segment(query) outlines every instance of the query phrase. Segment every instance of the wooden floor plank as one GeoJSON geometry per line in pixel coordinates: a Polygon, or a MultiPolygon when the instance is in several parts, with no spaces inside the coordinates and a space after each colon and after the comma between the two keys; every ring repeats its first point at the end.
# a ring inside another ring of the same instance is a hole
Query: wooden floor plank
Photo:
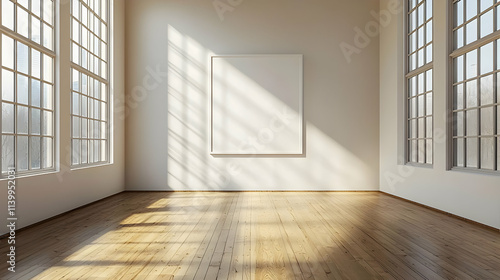
{"type": "MultiPolygon", "coordinates": [[[[271,279],[500,279],[500,233],[449,216],[381,193],[319,192],[298,193],[288,192],[208,192],[176,193],[156,192],[138,193],[125,192],[18,232],[16,236],[17,263],[15,273],[8,272],[6,261],[0,262],[0,279],[233,279],[238,280],[271,279]]],[[[0,255],[5,256],[10,248],[4,238],[0,243],[0,255]]]]}

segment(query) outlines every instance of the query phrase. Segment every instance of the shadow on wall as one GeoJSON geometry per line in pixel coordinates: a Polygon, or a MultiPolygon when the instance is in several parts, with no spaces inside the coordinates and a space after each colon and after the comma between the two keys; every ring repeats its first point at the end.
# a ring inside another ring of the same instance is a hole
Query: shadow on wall
{"type": "MultiPolygon", "coordinates": [[[[372,187],[373,182],[363,174],[371,174],[371,168],[361,160],[315,126],[306,120],[307,136],[307,157],[286,158],[278,157],[259,158],[251,157],[216,158],[210,155],[210,58],[214,53],[192,38],[180,32],[169,24],[168,29],[168,121],[168,165],[167,183],[170,190],[248,190],[255,186],[267,189],[285,190],[289,185],[298,188],[312,188],[331,190],[333,185],[336,189],[364,189],[372,187]]],[[[245,73],[240,73],[239,83],[243,80],[267,94],[256,99],[242,90],[239,96],[241,104],[258,113],[262,105],[269,102],[280,103],[285,108],[292,110],[287,102],[268,91],[266,87],[257,81],[249,81],[245,73]]],[[[236,110],[225,113],[231,116],[231,120],[240,122],[243,129],[248,120],[236,110]]],[[[241,84],[235,83],[226,86],[241,90],[241,84]]],[[[254,141],[254,145],[264,145],[260,143],[254,141]]],[[[232,136],[226,134],[229,142],[232,136]]]]}

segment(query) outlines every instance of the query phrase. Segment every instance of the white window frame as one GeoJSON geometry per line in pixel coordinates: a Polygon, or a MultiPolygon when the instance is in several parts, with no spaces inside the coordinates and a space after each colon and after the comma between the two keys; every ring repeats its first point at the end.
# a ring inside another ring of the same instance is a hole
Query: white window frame
{"type": "MultiPolygon", "coordinates": [[[[56,18],[58,14],[57,1],[53,1],[52,8],[52,25],[53,29],[52,40],[53,51],[45,47],[44,48],[42,39],[37,43],[13,30],[3,26],[2,21],[2,13],[0,13],[0,47],[2,44],[2,35],[8,36],[16,42],[20,42],[28,47],[28,50],[34,49],[40,53],[40,78],[35,79],[48,83],[43,80],[43,61],[42,56],[45,55],[49,56],[53,59],[52,74],[52,100],[51,109],[45,109],[42,104],[38,109],[40,109],[40,113],[44,110],[52,112],[52,136],[43,135],[43,118],[41,113],[40,118],[40,134],[17,134],[17,105],[20,105],[17,101],[6,103],[14,104],[14,133],[3,133],[2,126],[2,122],[0,121],[0,135],[5,135],[14,136],[14,167],[16,167],[16,172],[17,176],[25,176],[50,173],[56,171],[57,161],[56,157],[57,137],[58,133],[56,123],[57,116],[56,99],[56,86],[58,83],[58,78],[56,74],[57,63],[56,62],[57,53],[56,36],[59,31],[56,18]],[[40,169],[31,169],[31,137],[49,138],[52,139],[52,150],[51,154],[52,160],[52,166],[47,168],[43,168],[43,163],[42,140],[40,144],[40,169]],[[24,171],[19,171],[17,167],[17,142],[18,136],[28,137],[28,157],[27,161],[28,169],[24,171]]],[[[34,78],[32,75],[19,72],[17,68],[17,49],[15,43],[14,47],[15,51],[14,60],[15,68],[8,70],[14,72],[14,96],[17,97],[17,74],[20,73],[30,79],[34,78]]],[[[3,161],[3,149],[0,148],[0,179],[7,178],[8,172],[1,172],[3,161]]],[[[31,131],[31,111],[32,105],[21,104],[28,108],[28,131],[31,131]]],[[[11,1],[14,5],[14,21],[16,26],[17,18],[17,1],[11,1]]],[[[31,51],[28,51],[28,67],[31,68],[31,51]]],[[[28,83],[28,97],[31,101],[31,83],[28,83]]],[[[28,18],[35,15],[28,9],[21,7],[23,9],[28,11],[28,18]]],[[[40,98],[40,102],[44,102],[42,96],[43,88],[41,85],[40,90],[41,94],[40,98]]],[[[0,68],[3,69],[2,55],[0,55],[0,68]]],[[[31,36],[31,24],[29,24],[28,32],[31,36]]],[[[0,97],[0,106],[3,106],[3,98],[0,97]]],[[[0,71],[0,82],[2,79],[2,71],[0,71]]],[[[2,110],[0,110],[0,120],[2,119],[2,110]]],[[[43,19],[41,22],[43,26],[43,19]]],[[[41,19],[42,15],[38,18],[41,19]]]]}
{"type": "MultiPolygon", "coordinates": [[[[77,115],[73,113],[73,92],[72,85],[70,85],[71,90],[70,91],[71,96],[70,99],[70,123],[71,168],[75,169],[111,164],[112,146],[111,128],[112,118],[111,84],[112,76],[111,70],[112,56],[111,50],[112,16],[111,6],[112,8],[112,0],[107,0],[106,13],[106,53],[107,63],[105,68],[106,74],[105,78],[86,69],[73,61],[73,50],[72,46],[74,43],[83,48],[84,47],[73,40],[73,20],[76,20],[80,24],[82,24],[81,19],[82,12],[79,8],[79,15],[77,20],[73,15],[73,6],[75,1],[71,0],[70,16],[71,28],[70,42],[69,44],[71,49],[70,60],[70,84],[73,79],[73,70],[77,70],[80,74],[84,74],[106,85],[106,102],[106,115],[105,119],[106,127],[105,138],[101,137],[99,141],[105,140],[106,142],[105,161],[90,162],[89,146],[87,146],[87,158],[84,164],[80,158],[78,165],[74,163],[75,151],[74,140],[87,141],[96,139],[91,137],[81,138],[81,126],[80,129],[80,137],[73,137],[73,117],[89,120],[95,120],[87,114],[87,117],[77,115]]],[[[75,0],[84,5],[85,5],[89,12],[91,11],[90,7],[83,1],[75,0]]],[[[79,153],[79,159],[82,155],[81,147],[80,146],[79,153]]],[[[82,35],[79,31],[79,42],[81,42],[82,35]]],[[[93,31],[89,29],[90,34],[96,35],[93,31]]],[[[78,55],[80,62],[81,60],[81,51],[78,55]]],[[[90,129],[87,126],[87,137],[90,129]]],[[[80,103],[80,111],[82,107],[80,103]]]]}

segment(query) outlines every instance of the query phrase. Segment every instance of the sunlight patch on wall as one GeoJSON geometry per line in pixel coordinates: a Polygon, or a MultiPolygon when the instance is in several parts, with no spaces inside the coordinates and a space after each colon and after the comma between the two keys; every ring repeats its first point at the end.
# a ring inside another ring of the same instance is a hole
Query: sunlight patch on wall
{"type": "MultiPolygon", "coordinates": [[[[168,26],[168,102],[167,106],[168,114],[168,172],[167,177],[169,189],[179,190],[331,190],[372,189],[373,178],[365,174],[372,174],[370,167],[311,123],[306,122],[306,150],[304,156],[286,157],[281,156],[257,157],[214,157],[210,155],[210,59],[214,54],[192,38],[183,34],[173,27],[168,26]]],[[[234,83],[226,85],[240,91],[241,84],[248,85],[266,95],[248,95],[240,94],[239,107],[231,109],[232,122],[245,122],[242,110],[253,110],[258,113],[268,102],[280,104],[289,109],[286,102],[270,93],[260,83],[250,80],[241,72],[234,78],[234,83]]],[[[268,145],[273,143],[259,142],[259,135],[249,139],[249,145],[268,145]]],[[[266,129],[266,120],[261,120],[263,125],[266,129]]]]}

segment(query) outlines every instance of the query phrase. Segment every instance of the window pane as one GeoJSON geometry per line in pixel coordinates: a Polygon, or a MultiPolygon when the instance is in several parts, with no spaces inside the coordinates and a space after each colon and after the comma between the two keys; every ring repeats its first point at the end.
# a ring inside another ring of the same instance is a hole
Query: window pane
{"type": "Polygon", "coordinates": [[[481,97],[480,104],[482,105],[486,105],[493,104],[494,100],[494,90],[493,92],[494,86],[493,79],[493,75],[489,75],[481,79],[480,82],[481,97]]]}
{"type": "Polygon", "coordinates": [[[482,38],[494,32],[494,25],[493,10],[490,10],[490,11],[480,17],[480,37],[482,38]]]}
{"type": "Polygon", "coordinates": [[[106,157],[107,153],[106,155],[107,147],[106,142],[107,141],[103,140],[101,142],[101,159],[99,159],[103,162],[107,160],[107,155],[106,157]]]}
{"type": "Polygon", "coordinates": [[[52,49],[53,47],[53,32],[52,28],[48,25],[47,24],[43,24],[43,46],[44,46],[49,49],[52,49]]]}
{"type": "Polygon", "coordinates": [[[480,48],[480,74],[485,74],[490,72],[493,71],[493,65],[494,59],[493,50],[493,42],[492,42],[480,48]]]}
{"type": "Polygon", "coordinates": [[[80,85],[79,78],[80,76],[78,71],[74,69],[72,71],[72,90],[75,91],[80,92],[80,85]]]}
{"type": "Polygon", "coordinates": [[[89,162],[93,163],[94,161],[94,142],[93,140],[89,140],[88,143],[88,149],[87,154],[89,162]]]}
{"type": "Polygon", "coordinates": [[[427,119],[426,117],[426,138],[433,138],[433,121],[432,123],[433,118],[432,117],[428,117],[427,119]]]}
{"type": "Polygon", "coordinates": [[[424,101],[425,103],[424,95],[420,95],[418,98],[418,116],[420,117],[424,116],[425,109],[425,105],[424,101]]]}
{"type": "Polygon", "coordinates": [[[79,17],[79,10],[80,4],[79,0],[72,0],[71,4],[72,6],[72,15],[76,18],[78,19],[79,17]]]}
{"type": "Polygon", "coordinates": [[[41,102],[40,95],[41,97],[40,81],[33,79],[32,78],[31,87],[31,105],[36,107],[40,107],[41,102]]]}
{"type": "Polygon", "coordinates": [[[495,156],[494,152],[495,138],[481,138],[481,169],[492,170],[494,169],[495,156]]]}
{"type": "Polygon", "coordinates": [[[81,140],[72,140],[72,163],[75,164],[80,164],[81,143],[80,141],[81,140]]]}
{"type": "Polygon", "coordinates": [[[466,54],[466,79],[469,79],[477,76],[477,49],[466,54]]]}
{"type": "Polygon", "coordinates": [[[410,142],[410,152],[409,150],[410,156],[410,162],[418,162],[418,142],[415,140],[411,141],[410,142]]]}
{"type": "Polygon", "coordinates": [[[88,98],[85,96],[81,96],[81,116],[86,117],[88,117],[88,98]]]}
{"type": "MultiPolygon", "coordinates": [[[[14,5],[11,1],[7,0],[2,0],[2,25],[12,30],[14,30],[14,5]]],[[[6,170],[1,170],[4,171],[6,170]]]]}
{"type": "Polygon", "coordinates": [[[95,100],[93,101],[94,105],[94,114],[93,118],[96,119],[100,119],[100,111],[101,105],[99,101],[95,100]]]}
{"type": "Polygon", "coordinates": [[[72,21],[72,40],[76,42],[76,43],[80,43],[80,37],[79,35],[80,25],[74,18],[72,21]]]}
{"type": "Polygon", "coordinates": [[[478,111],[476,110],[470,110],[466,112],[466,118],[467,136],[477,136],[478,134],[478,111]]]}
{"type": "Polygon", "coordinates": [[[72,62],[77,63],[75,64],[80,64],[79,56],[80,52],[79,46],[74,43],[72,45],[72,62]]]}
{"type": "Polygon", "coordinates": [[[41,53],[34,49],[32,49],[31,52],[31,70],[31,74],[33,77],[40,78],[41,68],[41,53]]]}
{"type": "Polygon", "coordinates": [[[2,34],[2,66],[10,68],[10,69],[14,69],[14,40],[11,38],[2,34]]]}
{"type": "Polygon", "coordinates": [[[410,102],[409,107],[409,117],[412,118],[416,118],[417,116],[417,98],[413,98],[408,102],[410,102]]]}
{"type": "Polygon", "coordinates": [[[43,3],[43,9],[44,13],[43,14],[43,18],[47,23],[52,25],[53,23],[53,5],[52,0],[44,0],[43,3]]]}
{"type": "Polygon", "coordinates": [[[106,124],[105,122],[101,122],[101,133],[100,131],[101,137],[104,138],[102,139],[107,138],[107,133],[106,124]]]}
{"type": "Polygon", "coordinates": [[[426,115],[432,115],[433,111],[433,97],[432,93],[428,93],[427,95],[426,93],[426,115]]]}
{"type": "Polygon", "coordinates": [[[87,134],[88,130],[88,120],[86,119],[81,119],[81,138],[87,138],[88,132],[87,134]]]}
{"type": "Polygon", "coordinates": [[[31,165],[31,169],[40,169],[41,165],[41,138],[39,137],[31,137],[30,149],[31,165]]]}
{"type": "Polygon", "coordinates": [[[50,138],[44,137],[42,140],[42,157],[44,160],[42,161],[43,165],[42,167],[45,168],[49,168],[53,167],[53,140],[50,138]]]}
{"type": "Polygon", "coordinates": [[[32,16],[31,17],[31,25],[32,23],[31,31],[31,35],[30,39],[31,39],[38,44],[41,42],[40,20],[32,16]]]}
{"type": "Polygon", "coordinates": [[[28,134],[28,107],[22,106],[17,106],[17,133],[20,134],[28,134]]]}
{"type": "Polygon", "coordinates": [[[14,133],[14,104],[4,103],[2,105],[2,132],[5,133],[14,133]]]}
{"type": "Polygon", "coordinates": [[[17,171],[24,171],[28,170],[28,137],[26,136],[18,136],[17,139],[17,165],[16,167],[17,171]]]}
{"type": "Polygon", "coordinates": [[[94,145],[94,153],[93,158],[94,162],[98,162],[100,158],[100,141],[95,140],[93,141],[94,145]]]}
{"type": "Polygon", "coordinates": [[[489,8],[494,4],[494,0],[480,0],[480,12],[482,12],[489,8]]]}
{"type": "Polygon", "coordinates": [[[20,7],[17,7],[17,32],[21,35],[27,38],[28,38],[29,34],[28,29],[29,31],[29,25],[28,14],[25,10],[20,7]]]}
{"type": "Polygon", "coordinates": [[[425,118],[421,118],[419,119],[418,120],[418,138],[425,138],[425,118]]]}
{"type": "Polygon", "coordinates": [[[107,89],[106,84],[102,83],[100,83],[101,87],[100,92],[101,96],[101,100],[104,101],[108,100],[107,99],[107,89]]]}
{"type": "Polygon", "coordinates": [[[467,156],[466,161],[466,167],[477,168],[478,166],[478,139],[476,138],[467,138],[466,141],[466,147],[467,153],[466,151],[467,156]]]}
{"type": "Polygon", "coordinates": [[[481,108],[481,135],[487,135],[491,136],[494,135],[494,110],[493,112],[494,107],[489,107],[485,108],[481,108]]]}
{"type": "Polygon", "coordinates": [[[87,163],[87,162],[88,156],[87,158],[88,152],[88,141],[84,140],[82,141],[81,142],[81,162],[82,164],[87,163]]]}
{"type": "Polygon", "coordinates": [[[409,134],[409,138],[416,138],[418,137],[417,132],[417,128],[418,128],[417,124],[417,120],[415,119],[409,121],[409,128],[408,126],[409,134]]]}
{"type": "Polygon", "coordinates": [[[426,59],[425,63],[430,63],[432,61],[433,57],[433,44],[431,44],[427,46],[425,50],[426,50],[426,59]]]}
{"type": "Polygon", "coordinates": [[[2,99],[4,100],[13,102],[14,100],[14,73],[10,71],[6,70],[2,70],[2,99]]]}
{"type": "Polygon", "coordinates": [[[454,91],[454,109],[456,110],[463,109],[464,107],[464,95],[463,91],[464,85],[462,84],[455,86],[454,91]]]}
{"type": "Polygon", "coordinates": [[[107,10],[108,0],[101,0],[101,12],[100,14],[102,19],[106,22],[107,20],[107,10]]]}
{"type": "Polygon", "coordinates": [[[468,108],[475,107],[479,106],[478,105],[477,86],[477,80],[474,80],[467,83],[466,84],[466,104],[468,108]]]}
{"type": "Polygon", "coordinates": [[[72,117],[72,137],[75,138],[80,138],[80,133],[81,129],[80,124],[80,118],[76,117],[72,117]]]}
{"type": "Polygon", "coordinates": [[[477,40],[478,35],[477,30],[477,19],[465,25],[467,26],[466,27],[466,38],[465,43],[468,44],[477,40]]]}
{"type": "Polygon", "coordinates": [[[464,130],[465,132],[464,125],[464,112],[457,112],[453,114],[454,116],[454,130],[453,128],[454,134],[452,135],[457,136],[464,136],[464,130]]]}
{"type": "Polygon", "coordinates": [[[454,149],[454,153],[455,157],[454,165],[458,167],[465,167],[465,163],[464,158],[465,160],[464,153],[464,139],[454,139],[454,143],[453,145],[454,149]]]}
{"type": "Polygon", "coordinates": [[[41,113],[39,109],[31,109],[31,134],[40,135],[41,129],[41,113]]]}
{"type": "Polygon", "coordinates": [[[39,17],[41,17],[41,5],[40,0],[31,0],[31,11],[36,15],[39,17]]]}
{"type": "Polygon", "coordinates": [[[28,105],[29,100],[28,77],[18,74],[17,77],[17,102],[23,104],[28,105]]]}
{"type": "Polygon", "coordinates": [[[475,16],[477,15],[477,0],[464,0],[466,4],[466,20],[470,20],[471,19],[475,16]]]}
{"type": "Polygon", "coordinates": [[[43,104],[43,108],[48,109],[53,109],[53,89],[52,85],[45,83],[44,84],[44,90],[43,97],[44,101],[43,104]]]}
{"type": "Polygon", "coordinates": [[[14,167],[14,136],[4,136],[6,135],[2,136],[2,172],[6,172],[7,171],[9,167],[14,167]]]}
{"type": "Polygon", "coordinates": [[[80,115],[80,95],[77,93],[73,93],[72,96],[72,113],[76,115],[80,115]]]}
{"type": "Polygon", "coordinates": [[[428,164],[432,164],[433,162],[433,141],[431,140],[427,140],[426,143],[426,163],[428,164]]]}
{"type": "Polygon", "coordinates": [[[22,73],[27,74],[28,74],[28,64],[29,60],[28,59],[28,46],[20,42],[17,42],[17,70],[22,73]]]}
{"type": "Polygon", "coordinates": [[[87,94],[87,75],[82,74],[81,77],[81,93],[83,94],[87,94]]]}
{"type": "Polygon", "coordinates": [[[456,15],[455,18],[455,23],[454,27],[456,27],[463,24],[464,22],[464,9],[463,5],[464,1],[459,1],[455,3],[454,4],[454,14],[456,15]]]}
{"type": "Polygon", "coordinates": [[[460,28],[454,32],[454,37],[455,45],[454,43],[455,49],[456,49],[460,48],[464,46],[464,31],[465,29],[466,28],[462,27],[460,28]]]}
{"type": "Polygon", "coordinates": [[[44,54],[43,57],[43,75],[44,80],[50,83],[54,82],[53,81],[53,59],[49,56],[44,54]]]}
{"type": "Polygon", "coordinates": [[[53,124],[54,122],[53,117],[53,113],[49,111],[43,111],[43,135],[48,136],[53,136],[53,124]]]}

